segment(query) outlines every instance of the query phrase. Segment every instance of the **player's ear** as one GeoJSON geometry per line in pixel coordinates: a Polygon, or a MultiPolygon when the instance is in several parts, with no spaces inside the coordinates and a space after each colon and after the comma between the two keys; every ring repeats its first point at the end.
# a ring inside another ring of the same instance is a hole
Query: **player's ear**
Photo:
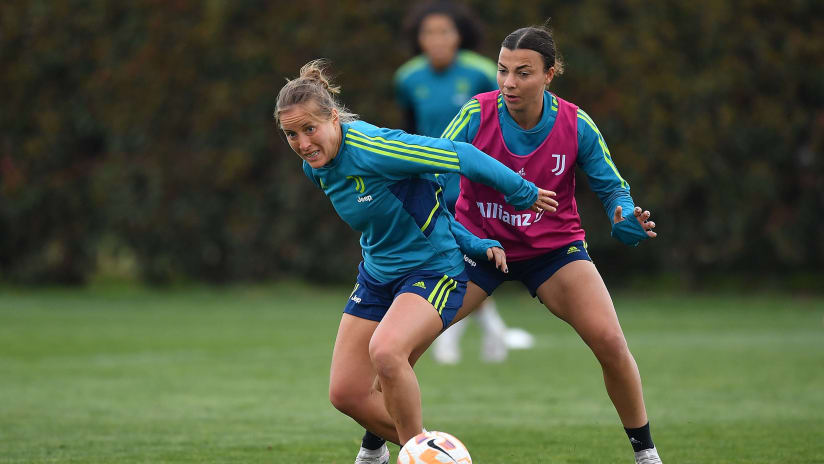
{"type": "Polygon", "coordinates": [[[553,78],[555,73],[555,69],[553,65],[545,74],[545,86],[549,86],[550,83],[553,78]]]}
{"type": "Polygon", "coordinates": [[[339,123],[339,115],[338,110],[333,108],[332,111],[332,116],[331,121],[336,124],[339,123]]]}

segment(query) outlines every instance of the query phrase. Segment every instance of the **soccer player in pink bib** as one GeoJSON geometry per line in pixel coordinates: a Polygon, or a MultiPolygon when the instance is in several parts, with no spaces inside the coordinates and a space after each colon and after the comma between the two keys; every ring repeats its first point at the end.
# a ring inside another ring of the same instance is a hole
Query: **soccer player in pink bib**
{"type": "Polygon", "coordinates": [[[575,199],[575,166],[581,167],[603,204],[612,223],[612,235],[624,243],[633,246],[656,235],[649,213],[634,204],[627,181],[619,174],[604,140],[591,118],[575,105],[560,98],[547,90],[554,77],[562,73],[563,67],[550,29],[541,26],[517,29],[504,39],[499,55],[497,78],[499,90],[480,94],[465,104],[441,136],[456,141],[469,142],[532,182],[556,193],[557,213],[519,211],[507,204],[500,193],[462,177],[455,216],[468,230],[479,237],[498,240],[506,250],[509,272],[505,273],[484,262],[468,260],[467,271],[470,280],[458,320],[480,305],[503,281],[519,280],[554,314],[571,325],[591,349],[601,365],[606,388],[633,447],[636,462],[647,464],[662,462],[651,438],[638,367],[629,350],[610,296],[599,273],[588,254],[575,199]]]}

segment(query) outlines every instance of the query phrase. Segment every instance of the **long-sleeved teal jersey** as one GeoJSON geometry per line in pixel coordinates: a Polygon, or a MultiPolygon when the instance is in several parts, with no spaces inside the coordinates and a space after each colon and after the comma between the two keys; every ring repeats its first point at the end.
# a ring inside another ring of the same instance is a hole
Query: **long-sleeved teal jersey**
{"type": "MultiPolygon", "coordinates": [[[[617,236],[620,240],[630,243],[636,242],[641,237],[635,220],[631,217],[635,205],[629,193],[630,187],[628,182],[622,178],[613,162],[610,152],[598,128],[589,116],[582,110],[578,108],[577,121],[578,153],[576,162],[588,176],[590,186],[600,199],[611,222],[616,206],[622,206],[623,216],[633,220],[623,226],[631,227],[631,238],[617,236]]],[[[526,155],[533,152],[546,138],[552,129],[558,113],[557,97],[545,90],[543,109],[541,119],[535,127],[527,130],[522,129],[512,118],[499,96],[498,104],[500,125],[506,147],[515,155],[526,155]]],[[[475,98],[465,104],[443,132],[442,137],[456,141],[471,142],[478,132],[480,123],[480,106],[475,98]]],[[[459,177],[454,175],[437,177],[445,190],[445,198],[456,200],[459,192],[459,177]]]]}
{"type": "Polygon", "coordinates": [[[326,166],[316,169],[304,161],[304,172],[329,198],[340,217],[355,230],[362,233],[360,241],[365,269],[374,279],[385,282],[395,279],[413,270],[422,269],[453,275],[461,273],[464,263],[461,248],[469,255],[485,259],[486,248],[500,245],[497,241],[481,239],[469,233],[444,207],[442,190],[435,180],[435,173],[455,173],[492,187],[505,194],[506,201],[519,209],[528,209],[537,200],[537,187],[470,144],[409,134],[399,130],[380,128],[361,121],[341,124],[342,140],[338,153],[326,166]]]}
{"type": "Polygon", "coordinates": [[[420,55],[410,60],[400,67],[394,76],[397,99],[401,107],[411,112],[414,117],[414,128],[406,128],[411,132],[427,136],[438,137],[455,114],[468,99],[476,94],[497,89],[496,77],[497,69],[494,61],[468,50],[459,50],[454,60],[445,70],[435,70],[425,55],[420,55]]]}

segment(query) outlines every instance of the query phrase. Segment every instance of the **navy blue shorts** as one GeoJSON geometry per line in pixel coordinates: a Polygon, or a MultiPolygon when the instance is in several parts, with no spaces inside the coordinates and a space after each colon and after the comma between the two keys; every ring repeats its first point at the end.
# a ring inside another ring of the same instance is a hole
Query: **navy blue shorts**
{"type": "Polygon", "coordinates": [[[466,264],[466,271],[470,280],[484,290],[490,296],[498,286],[505,281],[520,281],[526,286],[532,296],[536,296],[537,288],[546,281],[563,266],[573,261],[580,260],[592,261],[587,252],[585,242],[578,240],[570,243],[562,247],[536,257],[521,261],[507,262],[509,273],[504,273],[496,268],[492,261],[475,261],[465,257],[466,264]]]}
{"type": "Polygon", "coordinates": [[[444,329],[448,326],[463,303],[468,277],[465,271],[456,276],[451,277],[444,274],[423,270],[411,272],[387,283],[380,283],[370,276],[365,270],[362,261],[358,267],[359,272],[355,286],[344,309],[344,313],[365,319],[376,321],[381,321],[395,298],[402,293],[413,293],[419,295],[431,303],[440,316],[444,329]]]}

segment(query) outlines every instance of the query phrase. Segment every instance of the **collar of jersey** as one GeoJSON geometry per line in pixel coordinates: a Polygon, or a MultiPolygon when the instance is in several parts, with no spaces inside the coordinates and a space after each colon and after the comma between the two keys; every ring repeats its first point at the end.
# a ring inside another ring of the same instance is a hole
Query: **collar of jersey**
{"type": "Polygon", "coordinates": [[[447,74],[454,69],[455,65],[458,60],[458,54],[460,50],[457,51],[451,63],[441,70],[437,70],[432,66],[431,62],[428,57],[426,58],[427,62],[427,67],[430,73],[435,76],[443,76],[447,74]]]}

